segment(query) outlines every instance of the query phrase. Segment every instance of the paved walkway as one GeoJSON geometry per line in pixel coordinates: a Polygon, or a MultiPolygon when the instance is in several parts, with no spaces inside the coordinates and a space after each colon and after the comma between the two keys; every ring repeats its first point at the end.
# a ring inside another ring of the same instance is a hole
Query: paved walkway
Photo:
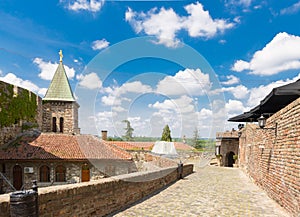
{"type": "Polygon", "coordinates": [[[172,216],[181,217],[185,216],[189,217],[196,216],[212,217],[219,216],[227,216],[225,217],[240,216],[242,217],[247,216],[280,217],[289,216],[278,204],[267,196],[266,193],[250,181],[248,177],[239,169],[235,168],[227,168],[223,167],[209,166],[202,168],[195,166],[196,172],[179,181],[157,194],[115,215],[116,217],[151,216],[172,216]]]}

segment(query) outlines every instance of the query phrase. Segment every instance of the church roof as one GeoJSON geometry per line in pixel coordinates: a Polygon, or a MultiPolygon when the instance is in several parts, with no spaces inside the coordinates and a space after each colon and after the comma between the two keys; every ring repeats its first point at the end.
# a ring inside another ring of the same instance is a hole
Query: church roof
{"type": "Polygon", "coordinates": [[[69,135],[65,134],[43,133],[37,136],[24,136],[9,144],[7,144],[0,149],[0,159],[5,160],[78,160],[86,160],[90,159],[97,160],[131,160],[132,158],[130,154],[126,151],[109,144],[94,136],[90,135],[69,135]]]}
{"type": "Polygon", "coordinates": [[[64,67],[62,62],[62,58],[61,56],[60,62],[58,66],[48,89],[43,100],[58,101],[76,101],[73,95],[64,67]]]}

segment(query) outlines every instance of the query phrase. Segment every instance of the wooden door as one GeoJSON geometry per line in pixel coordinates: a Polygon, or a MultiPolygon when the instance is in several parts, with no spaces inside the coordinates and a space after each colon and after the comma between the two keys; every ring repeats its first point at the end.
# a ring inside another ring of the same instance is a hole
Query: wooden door
{"type": "Polygon", "coordinates": [[[89,168],[85,165],[83,165],[82,168],[82,172],[81,181],[84,182],[90,181],[90,172],[89,168]]]}
{"type": "Polygon", "coordinates": [[[22,167],[18,165],[15,165],[13,169],[13,186],[14,186],[16,190],[21,190],[21,189],[23,185],[23,174],[22,167]]]}

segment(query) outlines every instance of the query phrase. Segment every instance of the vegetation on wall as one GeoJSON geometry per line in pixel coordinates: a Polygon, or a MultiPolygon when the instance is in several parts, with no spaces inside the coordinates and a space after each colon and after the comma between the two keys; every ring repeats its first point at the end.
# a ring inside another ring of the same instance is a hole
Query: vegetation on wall
{"type": "Polygon", "coordinates": [[[14,86],[10,84],[0,83],[0,127],[12,126],[14,124],[18,124],[20,120],[32,122],[36,122],[35,117],[36,117],[37,109],[36,95],[24,89],[18,88],[18,93],[14,93],[13,87],[14,86]]]}

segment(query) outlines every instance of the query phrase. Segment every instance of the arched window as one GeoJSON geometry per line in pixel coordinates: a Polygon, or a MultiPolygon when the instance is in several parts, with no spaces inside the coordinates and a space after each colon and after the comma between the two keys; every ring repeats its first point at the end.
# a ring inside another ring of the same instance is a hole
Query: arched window
{"type": "Polygon", "coordinates": [[[66,180],[66,168],[64,166],[60,165],[56,167],[55,174],[56,174],[55,181],[58,182],[65,182],[66,180]]]}
{"type": "Polygon", "coordinates": [[[52,120],[52,130],[53,132],[57,132],[56,119],[56,117],[53,117],[52,120]]]}
{"type": "Polygon", "coordinates": [[[50,168],[48,166],[44,165],[40,167],[40,182],[50,182],[50,168]]]}
{"type": "Polygon", "coordinates": [[[60,117],[60,132],[63,133],[64,123],[64,118],[62,117],[60,117]]]}

